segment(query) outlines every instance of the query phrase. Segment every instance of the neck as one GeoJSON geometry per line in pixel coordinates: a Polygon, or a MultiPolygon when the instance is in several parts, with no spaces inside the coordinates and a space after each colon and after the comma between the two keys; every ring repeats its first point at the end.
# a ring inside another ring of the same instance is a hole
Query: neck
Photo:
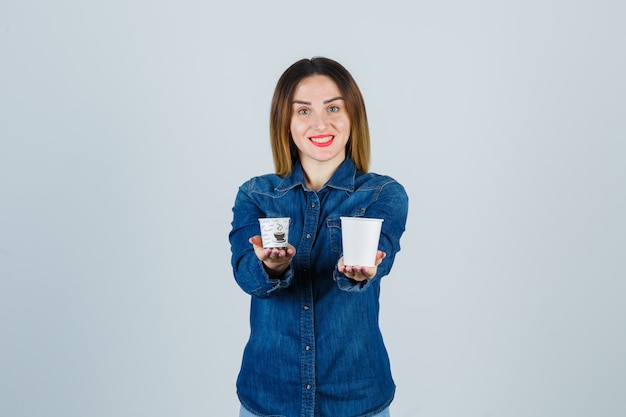
{"type": "Polygon", "coordinates": [[[303,162],[302,167],[305,175],[306,185],[310,190],[316,191],[320,190],[325,185],[335,172],[338,167],[343,161],[343,159],[334,164],[329,164],[329,162],[319,163],[312,162],[308,163],[303,162]]]}

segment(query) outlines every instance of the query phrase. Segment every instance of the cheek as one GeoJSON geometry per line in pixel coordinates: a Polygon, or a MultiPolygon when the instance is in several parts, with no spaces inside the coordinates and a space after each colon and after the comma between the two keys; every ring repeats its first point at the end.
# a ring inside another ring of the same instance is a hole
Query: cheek
{"type": "Polygon", "coordinates": [[[292,137],[296,138],[295,137],[303,134],[306,130],[306,125],[305,127],[302,123],[298,123],[293,121],[290,124],[290,130],[292,137]]]}
{"type": "Polygon", "coordinates": [[[350,130],[351,124],[350,119],[347,117],[342,117],[338,122],[342,127],[345,130],[350,130]]]}
{"type": "Polygon", "coordinates": [[[347,135],[350,135],[351,129],[351,125],[350,120],[346,119],[343,121],[342,122],[342,128],[347,135]]]}

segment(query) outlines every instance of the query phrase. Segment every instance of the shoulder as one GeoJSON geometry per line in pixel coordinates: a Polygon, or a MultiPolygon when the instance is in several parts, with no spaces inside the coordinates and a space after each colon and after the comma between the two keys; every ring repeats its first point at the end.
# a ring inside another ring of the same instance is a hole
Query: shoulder
{"type": "Polygon", "coordinates": [[[405,222],[408,214],[409,201],[409,197],[403,185],[394,178],[388,175],[384,175],[371,172],[358,176],[355,185],[355,196],[359,194],[364,198],[372,203],[369,214],[376,213],[390,221],[393,218],[395,222],[405,222]],[[376,207],[376,211],[371,211],[372,207],[376,207]],[[385,213],[393,215],[389,218],[385,213]]]}
{"type": "Polygon", "coordinates": [[[384,175],[370,172],[365,174],[357,175],[355,183],[355,193],[365,193],[371,197],[373,201],[391,206],[396,210],[404,211],[408,210],[409,197],[403,185],[389,175],[384,175]]]}
{"type": "Polygon", "coordinates": [[[406,193],[403,186],[399,182],[389,175],[385,175],[372,172],[365,173],[357,172],[355,180],[355,191],[363,191],[375,189],[381,190],[386,187],[389,190],[397,190],[397,192],[406,193]]]}
{"type": "Polygon", "coordinates": [[[265,174],[263,175],[255,176],[251,178],[246,181],[239,187],[240,191],[249,194],[257,192],[269,192],[273,190],[281,183],[282,179],[281,177],[275,174],[265,174]]]}

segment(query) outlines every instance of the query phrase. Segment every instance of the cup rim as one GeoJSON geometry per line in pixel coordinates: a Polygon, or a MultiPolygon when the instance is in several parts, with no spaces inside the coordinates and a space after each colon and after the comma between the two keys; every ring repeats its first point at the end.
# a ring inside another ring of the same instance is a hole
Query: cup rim
{"type": "Polygon", "coordinates": [[[353,217],[347,216],[340,216],[340,219],[344,219],[362,221],[384,222],[384,219],[380,218],[358,217],[358,216],[353,217]]]}

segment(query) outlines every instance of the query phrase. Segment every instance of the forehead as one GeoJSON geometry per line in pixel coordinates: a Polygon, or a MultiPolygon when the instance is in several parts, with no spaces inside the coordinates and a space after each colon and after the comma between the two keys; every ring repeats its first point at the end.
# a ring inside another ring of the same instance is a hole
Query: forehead
{"type": "Polygon", "coordinates": [[[334,97],[341,96],[340,90],[334,80],[328,76],[324,75],[314,75],[302,79],[296,86],[294,94],[294,100],[310,98],[317,98],[326,99],[330,97],[334,97]]]}

